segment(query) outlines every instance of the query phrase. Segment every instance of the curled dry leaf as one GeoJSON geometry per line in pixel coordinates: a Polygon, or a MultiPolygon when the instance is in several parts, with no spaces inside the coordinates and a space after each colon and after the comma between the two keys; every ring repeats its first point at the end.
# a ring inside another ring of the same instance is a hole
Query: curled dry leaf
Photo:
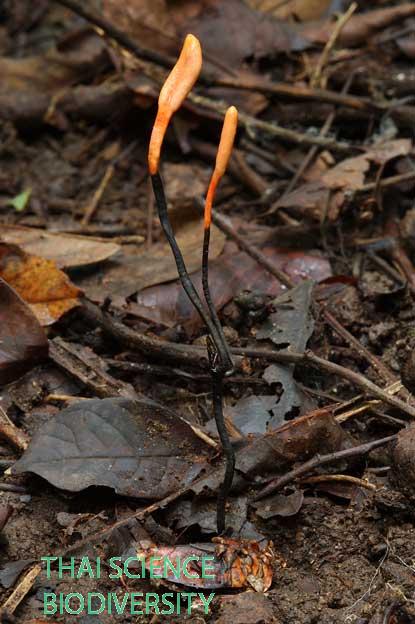
{"type": "Polygon", "coordinates": [[[321,221],[326,210],[328,220],[335,220],[339,215],[345,200],[345,191],[360,191],[367,181],[365,176],[369,171],[372,163],[383,165],[395,158],[408,155],[412,148],[412,141],[408,139],[400,139],[398,140],[388,141],[374,145],[363,154],[345,159],[322,174],[318,172],[318,179],[311,180],[279,199],[273,206],[273,210],[280,208],[288,208],[298,215],[307,217],[314,220],[321,221]]]}
{"type": "Polygon", "coordinates": [[[48,342],[44,331],[32,311],[11,287],[0,278],[0,385],[8,383],[18,378],[31,368],[46,359],[48,354],[48,342]]]}
{"type": "Polygon", "coordinates": [[[57,266],[53,261],[36,256],[27,254],[15,245],[0,242],[0,276],[15,289],[18,294],[27,302],[41,324],[45,326],[53,323],[65,313],[78,305],[81,292],[57,266]]]}
{"type": "Polygon", "coordinates": [[[170,582],[180,585],[185,585],[201,589],[225,588],[240,589],[251,588],[258,592],[265,592],[270,588],[273,577],[273,565],[275,558],[271,543],[266,542],[261,545],[258,541],[238,540],[219,537],[213,539],[214,547],[210,544],[200,544],[185,546],[170,547],[164,546],[139,546],[137,556],[146,560],[146,567],[150,566],[151,557],[161,558],[160,569],[170,582]],[[188,557],[196,558],[196,564],[189,561],[186,574],[181,570],[177,575],[166,565],[166,576],[163,569],[163,560],[168,559],[170,563],[178,560],[183,561],[188,557]],[[211,558],[208,560],[209,572],[202,576],[200,562],[207,557],[211,558]],[[189,578],[190,574],[196,578],[189,578]]]}

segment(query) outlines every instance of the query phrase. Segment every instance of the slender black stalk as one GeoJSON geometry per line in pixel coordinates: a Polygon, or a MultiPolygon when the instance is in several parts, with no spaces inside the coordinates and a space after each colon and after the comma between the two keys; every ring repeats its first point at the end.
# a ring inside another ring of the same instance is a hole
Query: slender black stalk
{"type": "Polygon", "coordinates": [[[225,529],[226,503],[232,484],[235,466],[235,453],[226,428],[223,413],[223,374],[215,372],[211,363],[212,389],[212,394],[213,408],[215,420],[225,457],[226,463],[224,479],[218,493],[217,504],[217,530],[219,534],[223,533],[225,529]]]}
{"type": "Polygon", "coordinates": [[[226,460],[226,464],[224,480],[218,494],[217,507],[217,525],[218,533],[223,533],[225,529],[226,503],[233,479],[235,462],[235,457],[233,448],[226,429],[223,414],[223,392],[222,385],[224,375],[232,373],[233,367],[231,355],[218,317],[212,301],[208,281],[208,263],[210,232],[209,228],[205,228],[202,262],[202,280],[204,293],[210,316],[208,316],[200,298],[189,275],[181,252],[179,248],[168,216],[167,205],[162,181],[160,175],[156,172],[151,178],[159,217],[163,230],[172,250],[181,283],[191,302],[199,314],[209,332],[207,344],[212,382],[213,408],[216,424],[226,460]]]}
{"type": "Polygon", "coordinates": [[[234,369],[233,363],[228,344],[224,335],[223,330],[214,305],[212,299],[209,284],[209,271],[208,266],[209,256],[210,234],[210,226],[204,228],[204,236],[202,258],[202,283],[204,295],[211,319],[219,335],[221,343],[221,366],[223,374],[230,375],[234,369]]]}
{"type": "Polygon", "coordinates": [[[172,250],[176,264],[180,281],[191,302],[197,311],[212,337],[212,339],[219,354],[221,361],[217,365],[227,361],[227,349],[224,348],[225,340],[224,336],[219,334],[217,329],[214,323],[206,313],[201,300],[188,273],[182,254],[179,248],[168,216],[167,205],[162,181],[158,172],[151,177],[159,217],[163,230],[172,250]]]}

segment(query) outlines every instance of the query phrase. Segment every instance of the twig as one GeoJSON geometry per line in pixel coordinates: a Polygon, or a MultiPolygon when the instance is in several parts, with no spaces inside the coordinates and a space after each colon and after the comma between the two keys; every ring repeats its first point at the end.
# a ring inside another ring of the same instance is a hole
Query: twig
{"type": "Polygon", "coordinates": [[[326,321],[338,335],[342,337],[347,342],[364,358],[366,359],[382,379],[388,383],[393,383],[397,381],[396,377],[382,361],[374,355],[363,345],[344,327],[339,322],[328,309],[324,309],[323,314],[326,321]]]}
{"type": "Polygon", "coordinates": [[[84,209],[84,214],[81,220],[81,226],[88,225],[91,219],[95,213],[99,203],[104,193],[107,186],[114,174],[115,169],[113,164],[109,164],[99,185],[93,194],[92,198],[89,200],[84,209]]]}
{"type": "Polygon", "coordinates": [[[20,451],[24,451],[27,449],[29,441],[29,436],[22,430],[15,426],[8,416],[4,409],[0,405],[0,438],[4,439],[11,445],[15,448],[20,451]]]}
{"type": "Polygon", "coordinates": [[[156,63],[164,67],[169,68],[174,64],[174,61],[168,57],[141,47],[134,42],[126,33],[120,30],[101,16],[88,8],[85,2],[82,3],[77,0],[52,0],[52,1],[68,8],[78,15],[82,17],[93,25],[99,27],[107,35],[127,50],[139,58],[156,63]]]}
{"type": "Polygon", "coordinates": [[[94,361],[90,360],[77,351],[75,346],[65,341],[61,337],[57,337],[49,342],[49,356],[58,366],[101,398],[120,396],[128,398],[137,398],[137,395],[132,386],[114,378],[104,371],[104,366],[99,367],[100,359],[98,355],[94,354],[94,361]]]}
{"type": "MultiPolygon", "coordinates": [[[[335,139],[311,135],[284,128],[276,124],[261,120],[244,113],[240,113],[239,120],[242,125],[249,130],[253,129],[257,129],[277,138],[288,142],[303,145],[316,145],[322,148],[344,153],[349,153],[356,150],[356,147],[344,142],[337,142],[335,139]]],[[[212,100],[203,96],[190,93],[188,97],[195,104],[216,112],[224,116],[228,105],[224,102],[212,100]]]]}
{"type": "Polygon", "coordinates": [[[307,483],[311,484],[318,483],[323,483],[328,481],[343,482],[347,482],[352,484],[357,485],[366,489],[374,491],[377,489],[375,485],[371,483],[366,480],[355,477],[350,475],[340,474],[325,474],[323,475],[319,475],[308,477],[301,479],[301,483],[307,483]]]}
{"type": "Polygon", "coordinates": [[[348,9],[337,21],[320,57],[309,85],[313,88],[321,85],[322,81],[322,72],[327,62],[333,48],[342,30],[357,8],[356,2],[353,2],[348,9]]]}
{"type": "Polygon", "coordinates": [[[317,455],[305,463],[282,476],[273,480],[255,496],[254,501],[257,501],[271,494],[314,469],[320,466],[330,463],[349,458],[368,454],[374,449],[384,445],[396,439],[396,435],[385,437],[365,444],[323,455],[317,455]]]}
{"type": "MultiPolygon", "coordinates": [[[[146,336],[130,329],[90,302],[84,300],[83,313],[93,323],[100,326],[116,340],[129,349],[135,349],[148,356],[157,357],[176,363],[180,362],[189,366],[206,369],[207,364],[205,347],[177,344],[146,336]]],[[[322,370],[346,379],[367,393],[398,409],[415,419],[415,409],[403,401],[392,396],[362,375],[337,364],[321,358],[309,351],[302,353],[261,349],[239,348],[230,348],[231,355],[260,359],[264,361],[291,364],[308,363],[322,370]]],[[[241,369],[242,361],[234,357],[235,368],[241,369]]]]}
{"type": "Polygon", "coordinates": [[[415,169],[411,170],[411,171],[401,174],[384,178],[378,184],[375,182],[368,183],[364,185],[357,190],[356,193],[363,193],[370,192],[376,190],[377,186],[382,189],[397,185],[406,182],[415,180],[415,169]]]}
{"type": "Polygon", "coordinates": [[[31,589],[42,568],[41,564],[36,564],[26,573],[16,588],[6,601],[5,601],[0,609],[0,615],[2,619],[13,614],[19,605],[31,589]]]}

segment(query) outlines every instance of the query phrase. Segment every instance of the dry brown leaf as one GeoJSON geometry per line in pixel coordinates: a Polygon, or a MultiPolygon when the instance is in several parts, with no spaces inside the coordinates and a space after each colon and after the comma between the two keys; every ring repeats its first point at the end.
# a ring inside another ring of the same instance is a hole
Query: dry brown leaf
{"type": "MultiPolygon", "coordinates": [[[[355,47],[364,44],[378,31],[383,29],[397,21],[403,20],[415,14],[415,4],[411,3],[406,3],[400,5],[366,12],[353,15],[345,25],[339,34],[337,41],[338,44],[345,47],[355,47]]],[[[330,38],[336,25],[332,20],[327,20],[319,24],[310,23],[305,25],[299,29],[299,33],[305,38],[310,41],[324,45],[330,38]]]]}
{"type": "Polygon", "coordinates": [[[279,19],[284,20],[294,18],[300,21],[304,21],[317,20],[326,15],[332,5],[336,3],[331,0],[289,0],[285,3],[280,0],[248,0],[248,4],[253,8],[260,11],[270,13],[279,19]]]}
{"type": "Polygon", "coordinates": [[[107,56],[104,41],[92,31],[85,31],[84,35],[76,40],[76,44],[67,46],[65,50],[59,51],[52,49],[42,55],[34,57],[14,58],[0,57],[1,92],[21,91],[54,93],[67,86],[81,81],[88,70],[96,70],[100,63],[106,62],[107,56]]]}
{"type": "Polygon", "coordinates": [[[59,269],[53,261],[27,254],[17,246],[4,243],[0,243],[0,275],[29,305],[41,324],[45,326],[53,323],[60,318],[63,314],[79,304],[80,289],[73,285],[67,276],[59,269]]]}
{"type": "Polygon", "coordinates": [[[412,142],[408,139],[399,139],[376,144],[361,155],[345,159],[315,179],[311,180],[279,199],[274,205],[273,209],[288,208],[299,216],[303,216],[319,221],[325,213],[329,220],[335,220],[339,214],[345,198],[344,191],[358,191],[363,187],[366,181],[366,174],[369,170],[371,162],[381,165],[395,158],[409,154],[412,148],[412,142]]]}
{"type": "Polygon", "coordinates": [[[365,173],[369,170],[370,166],[368,155],[364,154],[359,156],[345,159],[332,168],[322,176],[323,183],[326,188],[333,189],[346,188],[350,190],[357,190],[363,186],[365,179],[365,173]]]}
{"type": "Polygon", "coordinates": [[[77,268],[97,264],[111,258],[120,250],[120,245],[110,242],[95,241],[89,237],[74,235],[50,233],[46,231],[28,227],[11,225],[1,225],[1,240],[7,243],[18,245],[25,253],[36,255],[49,260],[53,260],[59,268],[77,268]]]}
{"type": "Polygon", "coordinates": [[[171,2],[164,0],[126,0],[123,4],[116,0],[104,0],[103,5],[105,18],[126,32],[144,47],[157,51],[173,55],[177,54],[184,36],[190,31],[199,38],[203,47],[205,64],[214,59],[219,66],[225,64],[234,71],[241,67],[244,60],[250,58],[285,52],[298,42],[297,35],[291,31],[289,25],[281,25],[277,21],[254,10],[241,0],[203,0],[199,2],[192,0],[178,0],[171,2]]]}
{"type": "MultiPolygon", "coordinates": [[[[148,287],[177,279],[177,271],[170,247],[163,238],[163,242],[154,244],[150,250],[137,254],[130,249],[123,250],[123,254],[107,267],[102,275],[94,275],[81,278],[80,284],[90,298],[101,302],[108,296],[125,298],[148,287]]],[[[201,267],[203,236],[203,219],[198,211],[191,205],[182,205],[172,197],[177,206],[169,212],[178,243],[186,263],[187,268],[190,274],[201,267]]],[[[214,259],[222,252],[225,241],[225,236],[217,227],[212,226],[209,259],[214,259]]],[[[193,184],[187,192],[193,191],[197,184],[195,178],[193,184]]]]}

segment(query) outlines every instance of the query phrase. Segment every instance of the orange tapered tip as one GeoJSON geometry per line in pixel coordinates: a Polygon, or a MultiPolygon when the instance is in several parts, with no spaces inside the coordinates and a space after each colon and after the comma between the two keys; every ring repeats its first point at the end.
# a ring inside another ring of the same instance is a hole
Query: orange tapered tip
{"type": "Polygon", "coordinates": [[[205,202],[204,221],[204,225],[205,229],[211,226],[211,214],[213,201],[217,186],[221,178],[225,173],[232,151],[238,123],[238,111],[234,106],[230,106],[226,111],[216,158],[215,168],[211,178],[205,202]]]}
{"type": "Polygon", "coordinates": [[[180,55],[175,65],[166,80],[160,92],[158,103],[158,111],[151,136],[148,155],[148,163],[150,174],[154,175],[158,170],[161,149],[165,134],[171,117],[180,107],[194,85],[200,73],[202,65],[202,52],[199,40],[195,36],[188,34],[185,39],[180,55]]]}
{"type": "Polygon", "coordinates": [[[218,176],[222,177],[226,170],[229,161],[233,146],[238,123],[238,112],[236,107],[232,106],[227,109],[224,120],[221,136],[216,158],[216,164],[215,168],[218,176]]]}

